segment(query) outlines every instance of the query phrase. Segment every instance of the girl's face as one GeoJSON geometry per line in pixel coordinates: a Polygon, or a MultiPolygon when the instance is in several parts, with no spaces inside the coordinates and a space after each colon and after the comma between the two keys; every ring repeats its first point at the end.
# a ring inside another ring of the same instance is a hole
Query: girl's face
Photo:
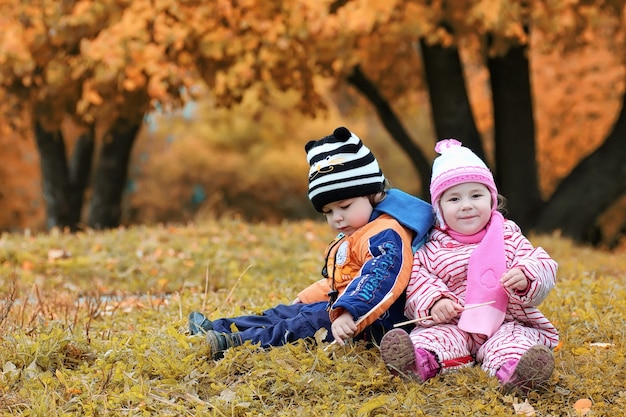
{"type": "Polygon", "coordinates": [[[373,210],[372,204],[367,196],[363,196],[330,203],[323,207],[323,212],[326,217],[327,221],[331,228],[338,232],[342,232],[349,237],[352,234],[358,229],[368,223],[373,210]]]}
{"type": "Polygon", "coordinates": [[[466,235],[472,235],[482,230],[490,220],[492,212],[492,206],[491,195],[488,188],[484,185],[479,183],[470,182],[457,185],[450,188],[443,193],[439,202],[442,215],[447,226],[456,232],[466,235]]]}

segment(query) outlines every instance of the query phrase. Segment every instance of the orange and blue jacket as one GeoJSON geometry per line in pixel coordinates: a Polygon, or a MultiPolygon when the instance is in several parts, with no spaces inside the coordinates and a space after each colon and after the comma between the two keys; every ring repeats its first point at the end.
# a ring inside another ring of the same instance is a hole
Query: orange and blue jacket
{"type": "Polygon", "coordinates": [[[394,323],[406,320],[404,316],[405,291],[410,278],[414,252],[423,242],[433,223],[432,207],[427,203],[394,188],[388,191],[385,199],[375,207],[375,212],[371,221],[348,237],[340,233],[326,249],[324,267],[322,271],[323,278],[301,291],[298,296],[303,303],[311,303],[325,301],[329,303],[329,313],[332,321],[346,311],[350,312],[355,321],[368,314],[365,320],[358,324],[357,334],[377,320],[382,320],[384,327],[391,328],[394,323]]]}

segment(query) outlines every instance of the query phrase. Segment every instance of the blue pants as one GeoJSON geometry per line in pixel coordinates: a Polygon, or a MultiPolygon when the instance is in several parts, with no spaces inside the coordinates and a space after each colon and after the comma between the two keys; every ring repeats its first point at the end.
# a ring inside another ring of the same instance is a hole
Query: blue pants
{"type": "MultiPolygon", "coordinates": [[[[324,328],[328,330],[325,341],[330,342],[334,340],[331,330],[331,323],[327,309],[328,302],[319,302],[311,304],[305,304],[279,305],[264,311],[261,315],[242,316],[234,318],[222,318],[213,321],[213,329],[219,332],[232,333],[231,324],[235,325],[243,342],[250,340],[253,344],[260,343],[261,348],[268,348],[274,346],[281,346],[301,339],[312,338],[318,330],[324,328]]],[[[378,321],[371,325],[354,339],[379,340],[385,330],[383,324],[378,321]]]]}

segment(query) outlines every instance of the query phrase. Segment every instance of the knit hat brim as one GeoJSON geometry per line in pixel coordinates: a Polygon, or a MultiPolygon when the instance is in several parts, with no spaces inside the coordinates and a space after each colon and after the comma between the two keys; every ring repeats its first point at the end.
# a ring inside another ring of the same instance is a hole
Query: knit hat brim
{"type": "Polygon", "coordinates": [[[496,209],[498,202],[497,203],[498,191],[492,173],[483,161],[468,148],[462,146],[461,142],[454,139],[446,139],[437,143],[435,149],[440,155],[434,160],[433,164],[430,188],[431,200],[440,228],[444,230],[448,227],[445,223],[440,207],[440,200],[443,193],[452,187],[463,183],[474,182],[485,185],[490,191],[492,202],[492,210],[496,209]]]}

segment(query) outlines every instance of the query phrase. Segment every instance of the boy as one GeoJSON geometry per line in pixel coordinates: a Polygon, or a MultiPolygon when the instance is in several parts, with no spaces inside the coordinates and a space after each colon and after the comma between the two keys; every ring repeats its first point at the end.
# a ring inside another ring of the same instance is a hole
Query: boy
{"type": "Polygon", "coordinates": [[[310,141],[305,146],[310,167],[308,196],[316,210],[324,214],[329,226],[339,234],[327,248],[322,272],[323,278],[301,291],[291,305],[280,305],[269,309],[258,315],[219,319],[211,321],[198,312],[191,312],[189,327],[192,334],[205,333],[214,359],[220,359],[227,349],[243,344],[247,340],[264,348],[280,345],[311,337],[321,328],[329,330],[326,340],[343,345],[345,340],[355,337],[379,341],[384,332],[393,328],[394,323],[405,320],[404,314],[405,290],[410,276],[413,253],[423,242],[434,221],[432,206],[397,189],[387,189],[387,182],[375,157],[357,136],[344,127],[339,127],[330,135],[316,141],[310,141]],[[231,333],[231,323],[238,329],[231,333]]]}

